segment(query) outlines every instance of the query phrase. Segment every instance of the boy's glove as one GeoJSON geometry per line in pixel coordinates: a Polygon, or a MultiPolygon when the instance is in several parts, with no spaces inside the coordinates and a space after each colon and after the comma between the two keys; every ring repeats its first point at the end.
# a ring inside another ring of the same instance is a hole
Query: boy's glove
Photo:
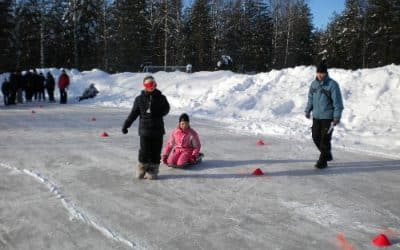
{"type": "Polygon", "coordinates": [[[129,133],[128,132],[128,129],[125,127],[122,128],[122,133],[125,134],[129,133]]]}
{"type": "Polygon", "coordinates": [[[162,161],[164,164],[168,164],[167,163],[168,156],[166,155],[162,155],[162,161]]]}
{"type": "Polygon", "coordinates": [[[309,112],[306,112],[305,115],[306,118],[309,119],[310,119],[311,116],[309,112]]]}

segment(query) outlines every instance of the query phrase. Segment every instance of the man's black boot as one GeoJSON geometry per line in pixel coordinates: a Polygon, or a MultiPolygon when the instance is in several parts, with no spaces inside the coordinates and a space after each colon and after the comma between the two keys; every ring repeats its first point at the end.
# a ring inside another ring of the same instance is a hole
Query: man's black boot
{"type": "Polygon", "coordinates": [[[328,155],[327,153],[326,160],[327,161],[332,161],[333,159],[333,157],[330,151],[328,155]]]}
{"type": "Polygon", "coordinates": [[[327,165],[327,161],[319,160],[318,160],[315,165],[316,168],[321,169],[325,168],[329,165],[327,165]]]}

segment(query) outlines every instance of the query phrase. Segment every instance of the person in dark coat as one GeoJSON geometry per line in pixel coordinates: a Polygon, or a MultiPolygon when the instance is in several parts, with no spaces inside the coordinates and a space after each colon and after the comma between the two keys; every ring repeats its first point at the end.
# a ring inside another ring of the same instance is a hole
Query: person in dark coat
{"type": "Polygon", "coordinates": [[[42,83],[40,81],[40,77],[36,69],[33,69],[32,79],[32,83],[33,97],[35,101],[39,100],[40,96],[40,91],[42,83]]]}
{"type": "Polygon", "coordinates": [[[138,130],[140,138],[139,161],[136,171],[136,178],[141,179],[145,178],[150,179],[157,179],[161,157],[161,153],[163,142],[163,136],[165,133],[164,122],[163,117],[169,113],[170,107],[166,97],[157,89],[155,79],[151,76],[146,76],[143,81],[144,89],[139,96],[136,97],[131,112],[125,121],[122,128],[122,134],[128,134],[128,129],[137,118],[140,117],[138,130]]]}
{"type": "Polygon", "coordinates": [[[51,102],[55,102],[54,94],[55,86],[55,80],[51,73],[49,71],[46,75],[46,89],[49,97],[49,101],[51,102]]]}
{"type": "Polygon", "coordinates": [[[25,98],[27,102],[31,102],[34,94],[34,79],[35,77],[33,72],[31,71],[27,71],[25,75],[22,77],[24,77],[25,87],[25,98]]]}
{"type": "Polygon", "coordinates": [[[4,105],[9,105],[10,90],[11,88],[10,81],[7,79],[5,79],[2,84],[1,90],[2,90],[3,97],[4,101],[4,105]]]}
{"type": "Polygon", "coordinates": [[[40,102],[43,99],[44,102],[46,100],[45,93],[46,83],[46,79],[43,74],[42,72],[40,73],[39,73],[37,77],[38,85],[38,97],[40,102]]]}
{"type": "Polygon", "coordinates": [[[14,73],[11,73],[9,81],[9,89],[8,87],[9,94],[8,101],[8,105],[12,105],[16,104],[17,93],[17,89],[19,84],[20,79],[17,74],[18,73],[12,72],[14,73]]]}
{"type": "Polygon", "coordinates": [[[78,99],[79,102],[83,100],[96,97],[96,96],[99,92],[93,83],[91,83],[88,88],[85,89],[83,93],[78,99]]]}
{"type": "Polygon", "coordinates": [[[66,73],[65,70],[62,70],[62,72],[59,78],[58,84],[60,92],[60,104],[66,104],[67,102],[67,91],[66,91],[70,83],[70,81],[69,77],[66,73]]]}
{"type": "Polygon", "coordinates": [[[24,80],[20,70],[17,70],[15,73],[15,81],[16,95],[16,99],[18,103],[23,103],[23,98],[24,84],[24,80]]]}
{"type": "Polygon", "coordinates": [[[305,110],[305,115],[307,119],[310,119],[312,111],[313,120],[312,129],[312,137],[315,144],[320,152],[320,157],[314,167],[321,169],[327,167],[327,161],[331,161],[333,158],[331,152],[331,139],[334,126],[340,123],[342,112],[344,108],[340,88],[337,82],[330,78],[328,74],[326,63],[321,63],[317,68],[316,79],[311,84],[308,95],[308,101],[305,110]]]}

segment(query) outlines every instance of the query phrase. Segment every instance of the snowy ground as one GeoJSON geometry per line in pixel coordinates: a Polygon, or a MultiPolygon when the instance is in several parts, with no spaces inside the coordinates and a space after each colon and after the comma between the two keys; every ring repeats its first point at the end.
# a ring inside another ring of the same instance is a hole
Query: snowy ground
{"type": "MultiPolygon", "coordinates": [[[[129,112],[129,108],[90,107],[85,105],[33,104],[0,108],[0,249],[301,249],[377,249],[370,241],[379,233],[386,233],[394,244],[389,249],[400,249],[400,160],[344,150],[333,145],[334,160],[326,170],[317,170],[313,168],[317,153],[309,135],[307,140],[284,139],[268,135],[261,137],[233,130],[231,125],[192,117],[192,125],[200,134],[206,158],[202,164],[186,170],[170,169],[161,165],[160,181],[141,181],[133,179],[138,147],[137,121],[125,137],[120,131],[122,123],[129,112]],[[255,168],[261,168],[266,174],[259,177],[250,175],[255,168]],[[260,138],[266,143],[263,147],[255,144],[260,138]],[[99,137],[104,130],[109,134],[108,138],[99,137]]],[[[177,116],[169,115],[165,120],[168,133],[175,127],[177,116]]]]}

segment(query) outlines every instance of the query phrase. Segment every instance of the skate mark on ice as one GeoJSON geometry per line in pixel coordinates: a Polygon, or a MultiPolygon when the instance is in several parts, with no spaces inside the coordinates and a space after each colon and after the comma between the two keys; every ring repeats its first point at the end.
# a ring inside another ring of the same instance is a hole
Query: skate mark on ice
{"type": "Polygon", "coordinates": [[[122,243],[133,249],[145,249],[146,247],[139,246],[136,244],[126,239],[118,233],[111,229],[91,219],[89,215],[83,211],[72,202],[65,194],[61,192],[59,187],[37,171],[33,171],[25,169],[20,169],[16,167],[5,164],[0,162],[0,166],[7,169],[15,171],[21,174],[25,174],[31,177],[45,185],[47,189],[59,199],[63,205],[67,210],[72,217],[76,219],[80,220],[92,227],[101,233],[105,236],[114,240],[122,243]]]}

